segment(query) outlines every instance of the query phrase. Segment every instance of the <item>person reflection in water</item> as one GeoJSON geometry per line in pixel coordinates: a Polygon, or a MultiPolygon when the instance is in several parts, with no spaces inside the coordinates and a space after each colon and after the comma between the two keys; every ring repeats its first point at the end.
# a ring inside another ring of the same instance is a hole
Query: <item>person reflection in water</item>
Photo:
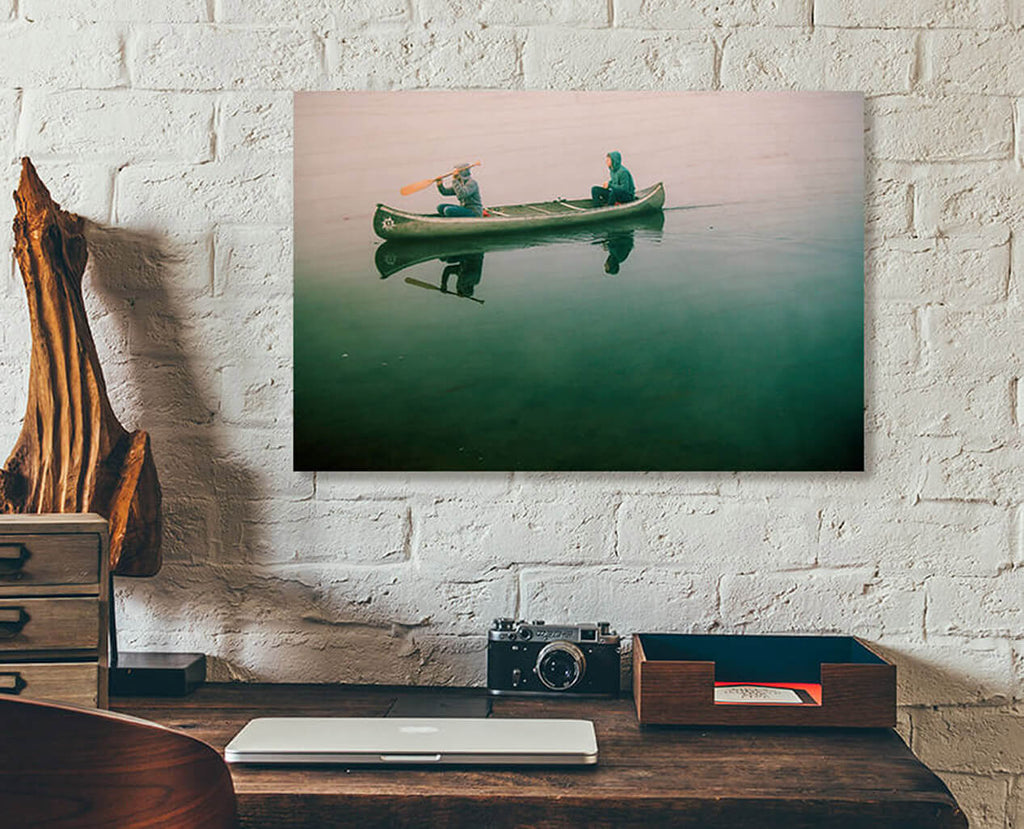
{"type": "Polygon", "coordinates": [[[604,266],[605,273],[609,275],[615,275],[619,273],[621,263],[627,259],[634,247],[634,235],[632,231],[623,232],[610,234],[604,242],[604,247],[608,253],[604,266]]]}
{"type": "Polygon", "coordinates": [[[448,289],[448,284],[452,275],[456,275],[455,292],[458,296],[472,298],[476,287],[482,279],[482,266],[484,257],[484,253],[473,253],[460,255],[446,258],[441,261],[448,263],[444,269],[442,275],[440,289],[442,293],[451,293],[448,289]]]}

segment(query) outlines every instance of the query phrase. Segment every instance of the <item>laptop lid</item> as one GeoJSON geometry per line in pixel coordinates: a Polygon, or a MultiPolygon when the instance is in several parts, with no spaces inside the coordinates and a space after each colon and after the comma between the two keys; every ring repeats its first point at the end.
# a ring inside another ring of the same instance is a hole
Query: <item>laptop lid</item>
{"type": "Polygon", "coordinates": [[[597,762],[598,748],[592,722],[586,720],[449,718],[259,718],[248,723],[225,748],[225,760],[234,763],[286,764],[414,764],[418,765],[475,764],[512,765],[591,765],[597,762]]]}

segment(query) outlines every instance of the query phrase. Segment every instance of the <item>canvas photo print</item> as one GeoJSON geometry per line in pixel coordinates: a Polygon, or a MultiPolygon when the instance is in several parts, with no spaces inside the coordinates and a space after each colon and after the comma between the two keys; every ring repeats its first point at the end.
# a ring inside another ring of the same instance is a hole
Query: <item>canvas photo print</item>
{"type": "Polygon", "coordinates": [[[863,100],[856,93],[426,92],[319,92],[295,94],[294,457],[300,470],[862,470],[864,451],[863,227],[864,223],[863,100]]]}

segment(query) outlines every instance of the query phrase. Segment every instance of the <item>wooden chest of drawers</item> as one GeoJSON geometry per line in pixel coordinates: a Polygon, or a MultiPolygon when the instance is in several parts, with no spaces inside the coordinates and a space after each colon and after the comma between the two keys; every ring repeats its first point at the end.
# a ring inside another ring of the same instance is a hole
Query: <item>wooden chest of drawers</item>
{"type": "Polygon", "coordinates": [[[0,693],[100,707],[107,707],[109,588],[107,521],[94,514],[0,516],[0,693]]]}

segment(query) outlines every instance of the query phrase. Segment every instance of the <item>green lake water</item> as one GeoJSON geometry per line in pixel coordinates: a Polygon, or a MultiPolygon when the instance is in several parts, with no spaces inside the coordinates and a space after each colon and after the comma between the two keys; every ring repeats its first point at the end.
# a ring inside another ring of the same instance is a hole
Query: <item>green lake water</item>
{"type": "Polygon", "coordinates": [[[295,460],[299,470],[853,470],[863,468],[863,211],[859,177],[855,186],[789,196],[667,209],[662,222],[603,230],[598,226],[571,236],[507,238],[468,254],[464,242],[426,252],[435,256],[382,278],[375,261],[381,241],[373,236],[370,213],[340,219],[320,237],[315,255],[306,255],[298,238],[295,279],[295,460]],[[448,294],[439,291],[446,269],[448,294]]]}

